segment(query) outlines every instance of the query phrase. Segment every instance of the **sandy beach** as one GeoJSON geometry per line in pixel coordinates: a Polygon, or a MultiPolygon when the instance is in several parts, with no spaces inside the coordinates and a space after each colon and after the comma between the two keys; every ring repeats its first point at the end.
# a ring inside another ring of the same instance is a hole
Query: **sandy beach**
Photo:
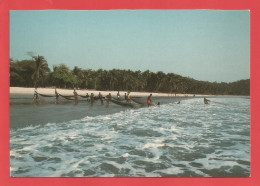
{"type": "MultiPolygon", "coordinates": [[[[146,97],[150,95],[152,93],[153,98],[154,97],[194,97],[195,96],[192,94],[178,94],[174,95],[176,94],[165,93],[143,92],[130,92],[130,96],[146,97]]],[[[14,87],[10,87],[10,95],[29,95],[33,96],[34,92],[34,88],[14,87]]],[[[79,95],[84,95],[94,93],[94,95],[98,95],[100,91],[103,96],[104,96],[109,94],[110,92],[112,96],[116,96],[117,95],[117,91],[105,91],[89,90],[83,89],[85,90],[80,89],[78,90],[76,90],[79,95]]],[[[51,95],[55,95],[55,89],[53,88],[37,88],[37,92],[41,94],[51,95]]],[[[73,89],[61,89],[57,88],[57,92],[63,95],[73,95],[73,89]]],[[[197,97],[211,97],[215,95],[213,95],[195,95],[197,97]]],[[[125,91],[120,91],[120,95],[123,96],[125,96],[123,95],[128,92],[125,91]]]]}

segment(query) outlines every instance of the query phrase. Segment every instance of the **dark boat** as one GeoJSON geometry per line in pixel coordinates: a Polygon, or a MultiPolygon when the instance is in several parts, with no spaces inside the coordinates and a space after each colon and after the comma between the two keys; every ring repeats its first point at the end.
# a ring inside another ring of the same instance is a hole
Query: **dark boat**
{"type": "Polygon", "coordinates": [[[124,101],[125,99],[125,98],[118,96],[120,97],[113,97],[114,100],[120,101],[124,101]]]}
{"type": "Polygon", "coordinates": [[[129,107],[133,107],[135,106],[131,103],[124,102],[113,99],[110,100],[110,101],[116,104],[123,106],[129,107]]]}
{"type": "Polygon", "coordinates": [[[90,98],[90,96],[87,96],[79,95],[80,97],[85,98],[90,98]]]}
{"type": "Polygon", "coordinates": [[[70,96],[66,96],[59,94],[60,96],[68,100],[75,100],[74,95],[70,96]]]}
{"type": "Polygon", "coordinates": [[[47,95],[39,93],[38,93],[40,96],[45,97],[55,97],[55,95],[47,95]]]}
{"type": "Polygon", "coordinates": [[[142,98],[144,97],[137,96],[133,96],[130,98],[142,98]]]}
{"type": "Polygon", "coordinates": [[[144,105],[146,103],[144,101],[140,100],[140,98],[133,97],[130,99],[136,103],[144,105]]]}

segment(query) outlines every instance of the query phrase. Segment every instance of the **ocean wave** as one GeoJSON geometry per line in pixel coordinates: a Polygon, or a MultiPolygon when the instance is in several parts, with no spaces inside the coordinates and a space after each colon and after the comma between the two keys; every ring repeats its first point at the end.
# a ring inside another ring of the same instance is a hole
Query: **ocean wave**
{"type": "Polygon", "coordinates": [[[183,100],[180,105],[172,103],[150,108],[128,109],[110,114],[84,117],[80,119],[57,123],[48,123],[43,125],[29,126],[10,131],[10,149],[11,177],[18,177],[191,177],[238,176],[246,177],[250,175],[250,108],[249,100],[242,100],[242,106],[233,105],[241,102],[237,99],[224,99],[216,98],[215,101],[230,103],[216,106],[212,105],[205,105],[201,99],[183,100]]]}

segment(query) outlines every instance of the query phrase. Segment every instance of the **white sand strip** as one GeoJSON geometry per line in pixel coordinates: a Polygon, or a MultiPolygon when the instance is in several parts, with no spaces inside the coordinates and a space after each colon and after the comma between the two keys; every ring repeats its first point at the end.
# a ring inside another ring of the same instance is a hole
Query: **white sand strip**
{"type": "MultiPolygon", "coordinates": [[[[10,94],[13,95],[20,95],[18,94],[27,95],[33,95],[34,93],[34,88],[14,87],[10,87],[10,94]]],[[[106,91],[86,90],[76,90],[79,95],[84,95],[94,93],[94,95],[98,95],[99,91],[104,96],[108,95],[110,92],[112,96],[116,96],[117,95],[117,91],[106,91]]],[[[53,88],[38,88],[37,91],[39,93],[49,95],[55,95],[55,89],[53,88]]],[[[57,88],[57,92],[63,95],[73,95],[73,89],[61,89],[57,88]]],[[[145,97],[150,95],[151,93],[151,92],[131,92],[130,95],[132,96],[136,96],[145,97]]],[[[175,97],[175,94],[161,93],[152,93],[152,94],[152,96],[157,97],[175,97]]],[[[192,97],[195,95],[191,94],[176,94],[176,97],[192,97]]],[[[203,97],[203,96],[207,97],[211,97],[214,95],[196,95],[196,97],[203,97]]],[[[127,91],[120,91],[120,96],[124,96],[125,93],[127,93],[127,91]]]]}

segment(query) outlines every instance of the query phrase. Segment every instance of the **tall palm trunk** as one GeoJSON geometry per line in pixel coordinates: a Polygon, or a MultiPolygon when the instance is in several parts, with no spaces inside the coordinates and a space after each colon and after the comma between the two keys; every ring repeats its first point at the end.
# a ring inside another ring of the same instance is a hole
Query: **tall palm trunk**
{"type": "Polygon", "coordinates": [[[43,73],[47,73],[45,72],[49,71],[48,65],[45,59],[44,58],[44,57],[37,55],[39,56],[33,56],[33,58],[35,62],[35,70],[33,74],[32,75],[33,83],[35,88],[39,87],[38,86],[38,82],[40,75],[40,70],[42,74],[41,77],[43,77],[43,73]]]}

